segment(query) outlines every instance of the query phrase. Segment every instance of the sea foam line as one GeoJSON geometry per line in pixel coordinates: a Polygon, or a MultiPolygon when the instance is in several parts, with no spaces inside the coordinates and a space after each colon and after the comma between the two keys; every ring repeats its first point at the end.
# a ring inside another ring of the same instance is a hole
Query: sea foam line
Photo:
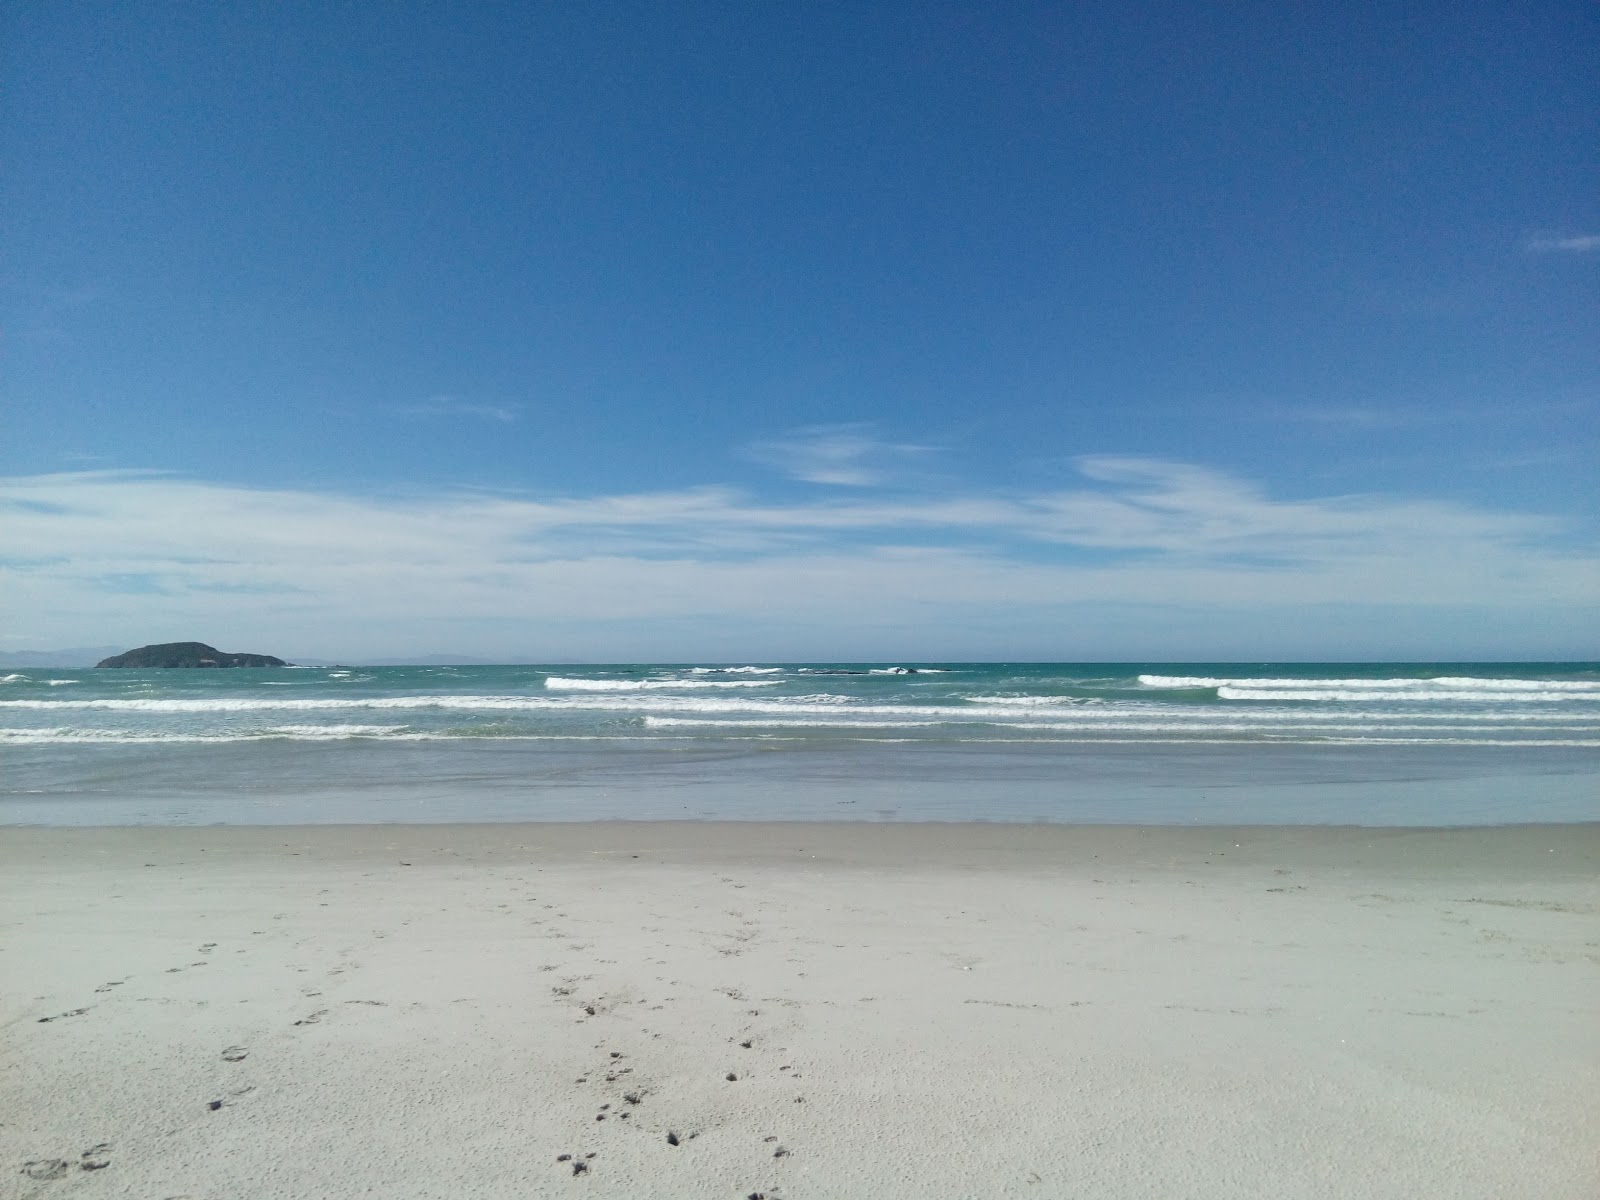
{"type": "Polygon", "coordinates": [[[728,681],[694,680],[647,680],[641,681],[569,678],[552,676],[547,678],[544,685],[548,690],[601,691],[682,690],[701,689],[727,689],[769,687],[778,685],[778,680],[750,680],[728,681]]]}
{"type": "Polygon", "coordinates": [[[1140,674],[1137,682],[1147,687],[1166,690],[1208,689],[1226,687],[1253,690],[1386,690],[1519,692],[1523,691],[1600,693],[1600,681],[1506,679],[1487,677],[1435,677],[1355,678],[1236,677],[1232,678],[1169,676],[1140,674]]]}
{"type": "MultiPolygon", "coordinates": [[[[744,696],[681,696],[637,692],[539,696],[439,695],[326,697],[320,698],[283,696],[179,698],[32,699],[0,700],[0,708],[46,712],[97,711],[155,714],[189,714],[271,712],[400,711],[504,712],[662,714],[758,714],[806,716],[846,713],[866,718],[891,718],[975,720],[987,717],[1091,721],[1113,716],[1127,720],[1208,723],[1225,713],[1238,714],[1238,708],[1186,707],[1135,701],[1076,706],[965,703],[955,704],[866,704],[828,693],[792,698],[744,696]]],[[[1449,710],[1344,711],[1250,708],[1251,721],[1289,723],[1333,720],[1380,723],[1394,719],[1533,723],[1556,721],[1593,722],[1600,713],[1570,709],[1534,711],[1519,707],[1519,711],[1449,710]]]]}
{"type": "MultiPolygon", "coordinates": [[[[1276,738],[1317,734],[1318,729],[1331,731],[1325,736],[1355,736],[1345,722],[1308,722],[1286,727],[1236,720],[1225,722],[1124,722],[1110,719],[1105,722],[1054,722],[1050,720],[998,720],[994,717],[959,722],[899,720],[862,720],[852,717],[827,718],[779,717],[645,717],[645,728],[698,728],[702,730],[907,730],[944,727],[954,731],[981,725],[1004,730],[1035,730],[1096,733],[1236,733],[1276,738]]],[[[1502,733],[1496,725],[1380,725],[1357,738],[1389,739],[1389,733],[1502,733]]],[[[1529,733],[1598,733],[1592,725],[1540,725],[1529,733]]],[[[1460,741],[1483,742],[1481,738],[1467,738],[1460,741]]],[[[1524,738],[1517,745],[1528,744],[1524,738]]]]}
{"type": "Polygon", "coordinates": [[[1220,699],[1265,702],[1311,701],[1342,702],[1438,702],[1557,703],[1579,701],[1600,701],[1600,689],[1584,691],[1573,690],[1536,692],[1530,691],[1455,690],[1362,690],[1338,688],[1318,689],[1219,686],[1216,690],[1220,699]]]}
{"type": "Polygon", "coordinates": [[[133,730],[86,729],[77,727],[61,727],[30,729],[8,728],[0,729],[0,744],[54,744],[219,743],[275,739],[310,740],[339,740],[358,737],[391,740],[431,740],[441,735],[413,730],[406,726],[342,725],[311,726],[295,725],[264,727],[252,730],[234,730],[227,733],[201,732],[171,732],[155,733],[133,730]]]}

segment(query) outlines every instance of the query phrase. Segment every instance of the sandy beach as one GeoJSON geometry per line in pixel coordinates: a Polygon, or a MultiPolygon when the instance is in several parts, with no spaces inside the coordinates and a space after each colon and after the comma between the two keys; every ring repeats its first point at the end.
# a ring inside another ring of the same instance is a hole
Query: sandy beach
{"type": "Polygon", "coordinates": [[[739,1197],[1592,1197],[1600,1165],[1600,825],[1425,830],[687,823],[439,826],[7,829],[0,839],[4,1071],[0,1094],[0,1196],[149,1198],[630,1196],[739,1197]]]}

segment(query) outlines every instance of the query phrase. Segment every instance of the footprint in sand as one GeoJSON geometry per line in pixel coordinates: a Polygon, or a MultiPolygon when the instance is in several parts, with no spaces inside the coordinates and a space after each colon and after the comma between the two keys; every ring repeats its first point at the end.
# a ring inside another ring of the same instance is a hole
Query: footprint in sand
{"type": "Polygon", "coordinates": [[[83,1007],[65,1012],[49,1017],[39,1018],[36,1023],[47,1023],[66,1018],[84,1014],[90,1009],[83,1007]]]}
{"type": "Polygon", "coordinates": [[[94,1171],[104,1169],[110,1165],[109,1152],[112,1146],[108,1143],[102,1143],[91,1147],[82,1152],[79,1165],[81,1170],[88,1171],[94,1171]]]}
{"type": "Polygon", "coordinates": [[[226,1048],[221,1052],[221,1056],[224,1061],[232,1063],[243,1061],[247,1056],[248,1050],[241,1046],[231,1046],[226,1048]]]}
{"type": "Polygon", "coordinates": [[[63,1159],[42,1159],[26,1162],[21,1169],[23,1174],[29,1178],[38,1181],[52,1181],[64,1177],[69,1169],[69,1164],[63,1159]]]}

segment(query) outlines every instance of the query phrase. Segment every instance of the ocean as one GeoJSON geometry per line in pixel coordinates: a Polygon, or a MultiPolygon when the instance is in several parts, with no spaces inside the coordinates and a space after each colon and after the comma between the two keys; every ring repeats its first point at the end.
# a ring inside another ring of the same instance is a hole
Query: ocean
{"type": "Polygon", "coordinates": [[[806,664],[362,667],[142,671],[31,669],[0,674],[0,823],[53,825],[650,819],[1041,821],[1111,823],[1457,825],[1600,820],[1600,663],[1195,664],[806,664]]]}

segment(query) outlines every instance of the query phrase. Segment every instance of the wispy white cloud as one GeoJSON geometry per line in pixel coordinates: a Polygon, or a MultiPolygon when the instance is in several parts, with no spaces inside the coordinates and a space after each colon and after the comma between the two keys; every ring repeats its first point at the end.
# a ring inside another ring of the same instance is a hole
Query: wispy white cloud
{"type": "Polygon", "coordinates": [[[1275,406],[1264,411],[1267,418],[1272,420],[1351,429],[1373,430],[1392,429],[1440,423],[1458,417],[1457,413],[1447,414],[1410,408],[1384,407],[1360,405],[1328,405],[1308,404],[1275,406]]]}
{"type": "MultiPolygon", "coordinates": [[[[1600,552],[1565,548],[1556,520],[1447,502],[1375,496],[1275,499],[1248,481],[1190,464],[1117,455],[1080,459],[1082,486],[1024,495],[974,494],[777,505],[728,487],[550,500],[456,492],[384,498],[292,490],[264,490],[147,474],[75,473],[0,481],[0,571],[13,619],[57,642],[173,640],[195,630],[239,630],[318,654],[386,653],[400,632],[447,628],[451,647],[489,652],[516,629],[552,655],[569,652],[555,630],[626,628],[639,641],[680,621],[700,621],[746,631],[752,644],[799,629],[814,631],[819,648],[851,630],[1004,628],[1036,644],[1094,608],[1137,606],[1156,629],[1184,614],[1289,612],[1300,606],[1397,606],[1440,614],[1487,610],[1584,613],[1592,624],[1600,591],[1600,552]]],[[[661,633],[654,653],[673,656],[661,633]]]]}
{"type": "Polygon", "coordinates": [[[744,447],[743,455],[801,481],[852,487],[868,487],[888,483],[908,462],[932,454],[932,447],[883,441],[872,434],[870,426],[859,424],[835,424],[795,429],[775,438],[754,442],[744,447]]]}
{"type": "Polygon", "coordinates": [[[394,409],[397,414],[412,417],[467,417],[509,423],[516,421],[521,411],[513,406],[464,402],[450,396],[439,396],[422,403],[401,406],[394,409]]]}
{"type": "Polygon", "coordinates": [[[1563,252],[1568,253],[1582,253],[1600,250],[1600,235],[1577,235],[1575,236],[1543,236],[1530,239],[1526,247],[1531,251],[1537,253],[1563,252]]]}

